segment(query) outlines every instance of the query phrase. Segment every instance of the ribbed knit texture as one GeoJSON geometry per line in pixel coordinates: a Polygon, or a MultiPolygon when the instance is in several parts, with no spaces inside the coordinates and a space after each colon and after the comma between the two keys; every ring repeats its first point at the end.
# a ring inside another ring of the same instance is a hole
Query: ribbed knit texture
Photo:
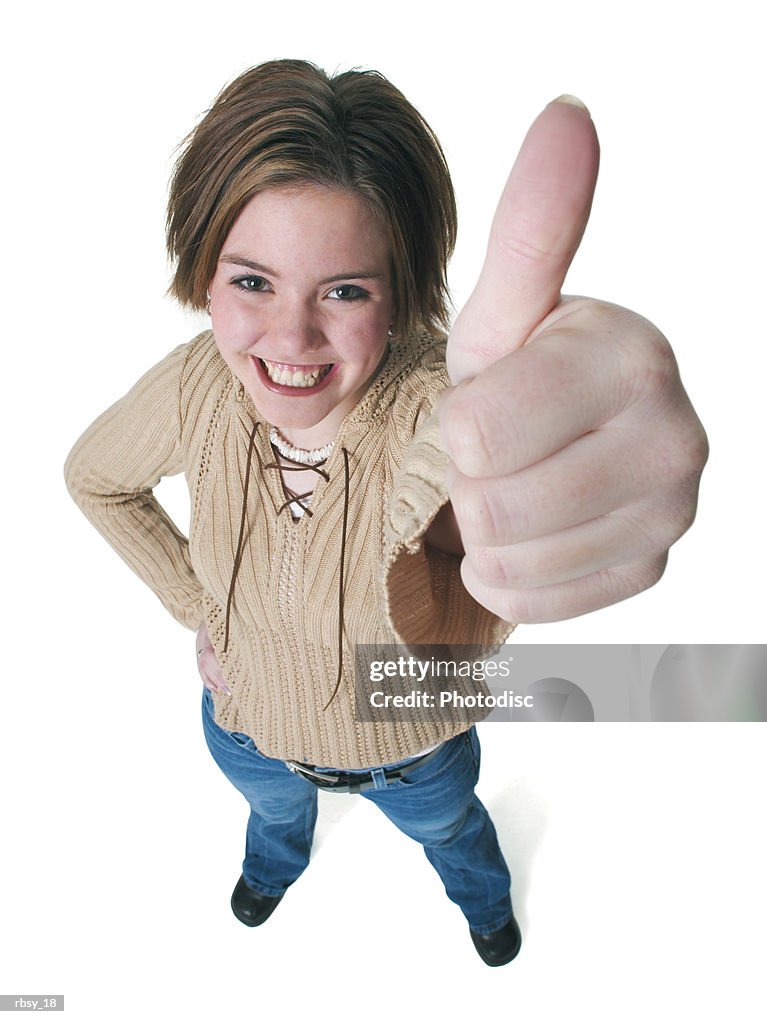
{"type": "Polygon", "coordinates": [[[247,505],[244,550],[232,601],[228,651],[224,652],[224,621],[241,517],[249,437],[255,421],[262,422],[255,446],[262,465],[274,460],[267,429],[241,383],[230,373],[209,331],[175,349],[87,429],[71,451],[64,470],[69,491],[84,513],[180,623],[195,630],[204,618],[232,696],[215,696],[216,720],[224,728],[249,734],[263,754],[326,766],[357,768],[397,761],[461,732],[473,719],[469,712],[465,721],[365,722],[355,720],[354,653],[356,644],[479,644],[488,651],[503,642],[513,627],[479,606],[461,586],[458,560],[423,547],[424,530],[447,499],[444,477],[447,459],[441,448],[433,404],[448,382],[444,361],[444,340],[422,333],[392,345],[384,366],[366,395],[344,421],[325,469],[330,479],[317,481],[309,514],[294,522],[287,510],[276,513],[285,500],[276,471],[263,472],[255,456],[247,505]],[[151,493],[161,477],[185,471],[192,504],[190,538],[184,537],[151,493]],[[339,692],[323,712],[335,686],[338,664],[340,538],[344,499],[343,447],[349,452],[350,478],[344,590],[343,673],[339,692]]]}

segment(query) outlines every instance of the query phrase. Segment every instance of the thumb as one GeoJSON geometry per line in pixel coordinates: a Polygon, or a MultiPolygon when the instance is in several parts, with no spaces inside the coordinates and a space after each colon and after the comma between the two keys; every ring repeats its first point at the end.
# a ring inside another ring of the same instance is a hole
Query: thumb
{"type": "Polygon", "coordinates": [[[549,104],[531,125],[507,181],[492,223],[485,261],[477,285],[456,320],[448,342],[447,363],[453,384],[475,375],[500,358],[522,346],[537,326],[558,303],[564,278],[582,238],[589,216],[599,167],[599,143],[588,109],[575,97],[563,96],[549,104]]]}

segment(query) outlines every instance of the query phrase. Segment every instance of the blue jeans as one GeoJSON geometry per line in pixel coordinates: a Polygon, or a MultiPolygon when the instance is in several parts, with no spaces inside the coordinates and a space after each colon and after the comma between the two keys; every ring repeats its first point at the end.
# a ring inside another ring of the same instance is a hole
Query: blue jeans
{"type": "MultiPolygon", "coordinates": [[[[473,931],[482,935],[502,927],[511,918],[510,878],[490,816],[473,791],[479,775],[480,748],[474,727],[443,744],[438,754],[422,766],[380,788],[367,790],[360,795],[376,804],[401,831],[423,845],[427,858],[439,874],[449,898],[459,906],[473,931]]],[[[289,770],[283,761],[261,755],[248,735],[222,729],[214,722],[212,696],[204,689],[202,711],[206,742],[217,765],[250,804],[243,874],[247,886],[267,896],[281,896],[308,866],[317,812],[317,787],[289,770]]]]}

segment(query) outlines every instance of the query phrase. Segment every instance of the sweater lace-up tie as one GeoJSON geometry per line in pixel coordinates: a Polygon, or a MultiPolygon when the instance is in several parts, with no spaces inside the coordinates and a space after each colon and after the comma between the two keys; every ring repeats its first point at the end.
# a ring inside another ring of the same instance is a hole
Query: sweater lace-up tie
{"type": "MultiPolygon", "coordinates": [[[[306,515],[314,514],[308,503],[313,491],[298,494],[287,487],[281,474],[284,463],[289,463],[292,471],[313,471],[327,482],[330,476],[322,467],[327,459],[312,465],[300,463],[279,452],[272,442],[271,446],[275,456],[275,462],[264,463],[255,445],[261,424],[256,421],[250,434],[238,540],[227,600],[225,629],[224,654],[228,649],[231,609],[236,580],[244,552],[245,525],[247,514],[247,503],[254,451],[257,458],[262,479],[266,470],[274,470],[278,472],[285,500],[277,510],[277,516],[296,503],[306,515]]],[[[339,616],[338,647],[338,669],[334,688],[322,711],[327,710],[337,694],[341,682],[343,667],[343,642],[344,580],[350,484],[349,454],[347,448],[342,448],[344,463],[344,499],[342,525],[338,601],[339,616]]]]}

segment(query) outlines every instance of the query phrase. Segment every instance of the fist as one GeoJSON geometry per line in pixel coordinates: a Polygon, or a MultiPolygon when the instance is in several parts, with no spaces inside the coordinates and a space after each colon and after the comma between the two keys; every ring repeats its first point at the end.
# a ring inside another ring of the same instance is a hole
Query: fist
{"type": "Polygon", "coordinates": [[[669,547],[693,523],[699,479],[707,457],[706,436],[685,392],[669,342],[652,324],[628,310],[593,299],[561,296],[563,281],[587,224],[598,171],[599,147],[591,116],[579,101],[565,96],[547,106],[530,128],[506,185],[493,222],[486,258],[477,285],[458,317],[448,342],[447,363],[454,387],[443,396],[439,410],[443,444],[451,459],[447,485],[464,555],[461,570],[465,586],[481,604],[511,622],[548,622],[579,615],[624,599],[654,584],[664,572],[669,547]]]}

